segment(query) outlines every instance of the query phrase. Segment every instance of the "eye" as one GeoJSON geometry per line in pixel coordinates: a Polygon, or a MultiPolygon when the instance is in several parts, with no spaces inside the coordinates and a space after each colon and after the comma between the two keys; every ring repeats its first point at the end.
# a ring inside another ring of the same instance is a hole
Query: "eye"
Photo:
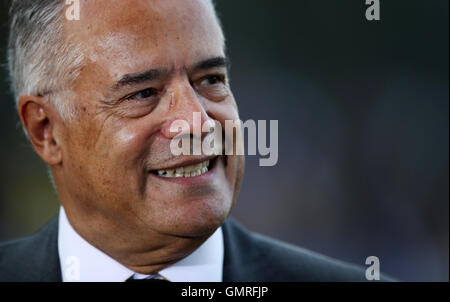
{"type": "Polygon", "coordinates": [[[194,82],[194,86],[198,94],[212,101],[218,102],[223,101],[226,97],[230,95],[230,90],[227,81],[227,77],[225,73],[216,73],[214,74],[210,74],[205,76],[194,82]]]}
{"type": "Polygon", "coordinates": [[[202,84],[211,85],[221,84],[225,83],[225,76],[223,75],[216,74],[214,75],[209,75],[203,78],[202,83],[202,84]]]}
{"type": "Polygon", "coordinates": [[[127,99],[138,100],[146,99],[158,94],[158,92],[156,89],[152,88],[148,88],[134,94],[127,98],[127,99]]]}

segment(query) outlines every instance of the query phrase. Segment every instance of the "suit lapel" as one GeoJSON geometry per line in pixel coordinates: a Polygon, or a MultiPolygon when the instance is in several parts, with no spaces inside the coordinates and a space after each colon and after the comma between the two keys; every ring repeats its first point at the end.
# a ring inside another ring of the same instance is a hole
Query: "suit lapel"
{"type": "Polygon", "coordinates": [[[260,250],[254,248],[254,236],[232,218],[228,218],[223,225],[224,247],[224,255],[223,278],[223,282],[248,281],[256,281],[266,274],[260,268],[261,261],[265,261],[265,260],[260,250]]]}
{"type": "Polygon", "coordinates": [[[51,221],[35,234],[31,238],[29,253],[29,260],[27,278],[33,281],[48,282],[60,282],[62,281],[58,248],[58,216],[55,216],[51,221]]]}

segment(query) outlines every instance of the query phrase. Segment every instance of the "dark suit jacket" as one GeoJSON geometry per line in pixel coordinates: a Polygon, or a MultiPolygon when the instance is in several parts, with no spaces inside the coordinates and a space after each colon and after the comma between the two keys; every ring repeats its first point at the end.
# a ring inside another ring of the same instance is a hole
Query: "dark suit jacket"
{"type": "MultiPolygon", "coordinates": [[[[351,265],[260,235],[248,231],[230,217],[223,225],[224,243],[224,256],[223,281],[359,281],[366,281],[364,268],[351,265]]],[[[35,281],[50,282],[62,281],[57,242],[58,226],[58,220],[56,216],[46,225],[33,235],[5,243],[0,245],[0,281],[8,281],[31,282],[35,281]]]]}

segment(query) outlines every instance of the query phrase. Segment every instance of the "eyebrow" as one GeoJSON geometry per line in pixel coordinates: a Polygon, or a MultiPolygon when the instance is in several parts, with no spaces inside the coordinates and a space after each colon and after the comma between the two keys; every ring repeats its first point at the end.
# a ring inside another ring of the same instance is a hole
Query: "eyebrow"
{"type": "MultiPolygon", "coordinates": [[[[155,80],[169,73],[169,71],[165,69],[151,69],[142,72],[126,74],[119,79],[114,85],[110,87],[109,91],[112,92],[119,90],[123,87],[133,85],[135,85],[155,80]]],[[[229,59],[225,57],[214,57],[199,62],[194,65],[190,70],[194,71],[198,71],[221,67],[225,67],[228,69],[230,65],[229,59]]]]}
{"type": "Polygon", "coordinates": [[[157,69],[152,69],[142,72],[126,74],[109,89],[111,91],[115,91],[120,89],[125,86],[127,86],[139,84],[145,82],[149,82],[155,80],[168,73],[167,70],[157,69]]]}
{"type": "Polygon", "coordinates": [[[228,70],[230,66],[230,62],[228,58],[224,57],[215,57],[213,58],[207,59],[200,62],[194,65],[192,69],[193,71],[197,71],[210,69],[220,67],[226,67],[228,70]]]}

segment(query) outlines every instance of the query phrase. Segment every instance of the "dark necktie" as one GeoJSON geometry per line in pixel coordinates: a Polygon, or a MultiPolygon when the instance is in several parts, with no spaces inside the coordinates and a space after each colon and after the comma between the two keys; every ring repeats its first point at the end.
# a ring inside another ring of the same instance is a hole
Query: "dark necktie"
{"type": "Polygon", "coordinates": [[[126,281],[127,282],[164,282],[171,282],[164,277],[158,274],[155,274],[143,279],[134,279],[133,276],[129,277],[126,281]]]}

